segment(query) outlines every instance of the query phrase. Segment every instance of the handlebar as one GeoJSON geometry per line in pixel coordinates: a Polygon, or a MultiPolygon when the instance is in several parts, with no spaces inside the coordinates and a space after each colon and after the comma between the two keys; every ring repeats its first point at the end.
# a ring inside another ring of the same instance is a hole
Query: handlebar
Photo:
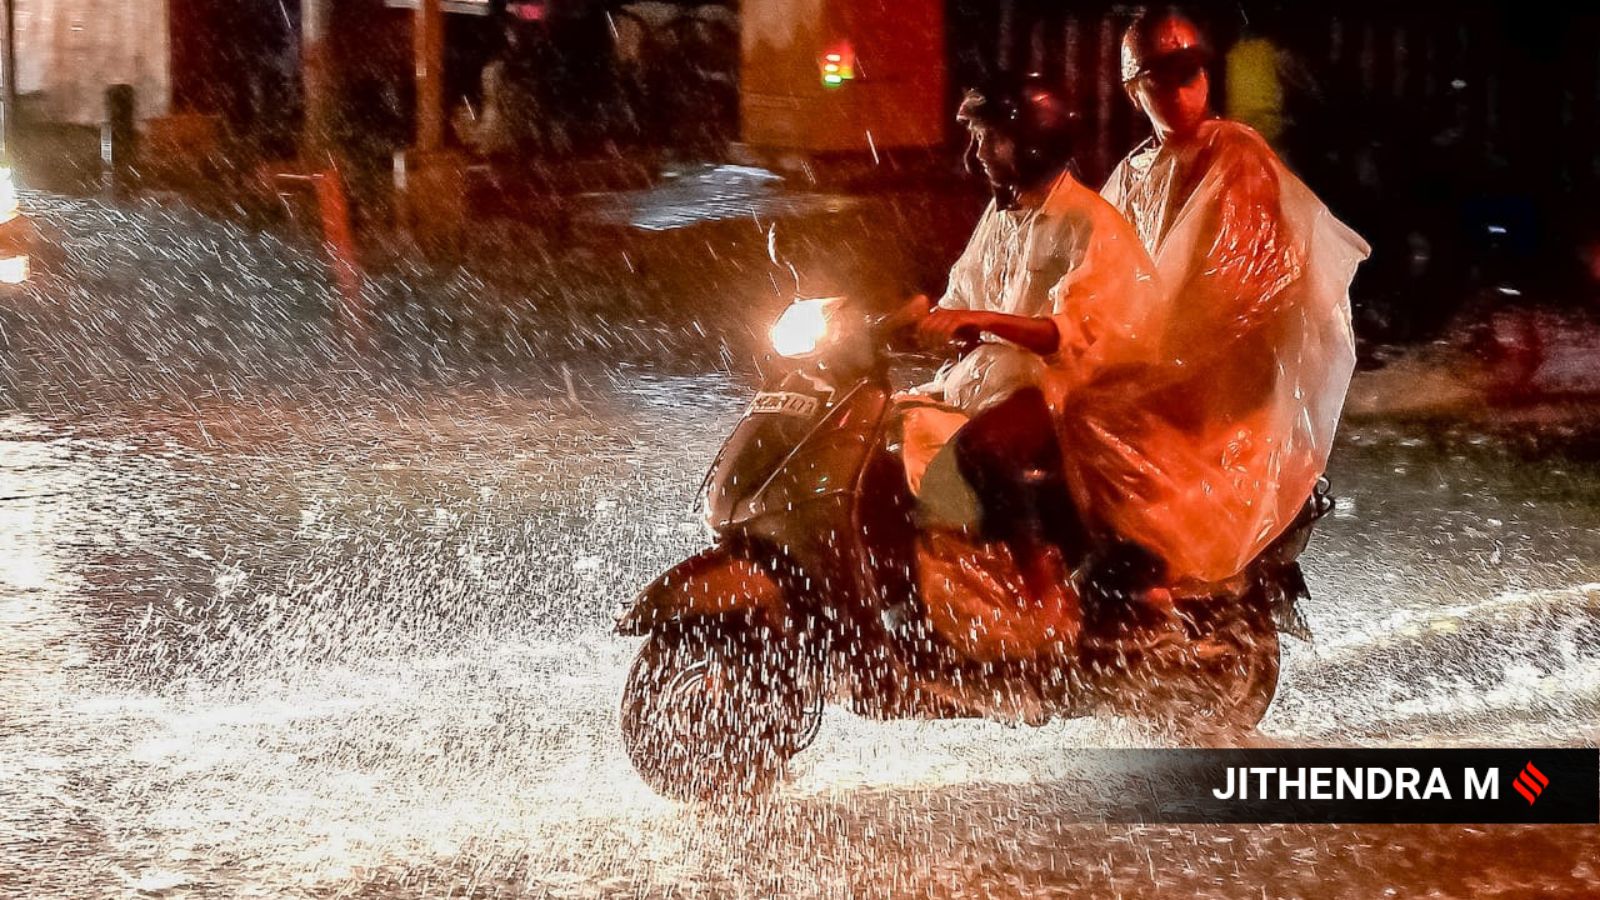
{"type": "Polygon", "coordinates": [[[957,330],[953,340],[944,348],[926,348],[915,343],[913,331],[926,311],[916,311],[914,303],[890,313],[870,318],[872,326],[882,338],[889,355],[896,358],[922,358],[941,361],[948,358],[946,349],[955,349],[957,358],[965,356],[982,344],[981,335],[977,328],[965,327],[957,330]]]}

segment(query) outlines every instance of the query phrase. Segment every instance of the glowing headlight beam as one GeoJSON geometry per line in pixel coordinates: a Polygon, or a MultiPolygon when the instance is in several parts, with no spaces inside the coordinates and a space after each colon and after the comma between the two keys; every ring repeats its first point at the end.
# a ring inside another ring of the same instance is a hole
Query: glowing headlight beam
{"type": "Polygon", "coordinates": [[[831,299],[797,300],[786,309],[770,330],[770,338],[775,351],[784,357],[799,357],[813,352],[827,334],[828,326],[826,311],[831,299]]]}

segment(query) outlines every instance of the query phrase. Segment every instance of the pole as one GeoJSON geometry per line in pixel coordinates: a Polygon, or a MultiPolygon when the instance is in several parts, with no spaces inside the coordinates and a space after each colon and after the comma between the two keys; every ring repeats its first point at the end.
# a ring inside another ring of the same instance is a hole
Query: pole
{"type": "Polygon", "coordinates": [[[444,87],[443,80],[444,20],[442,0],[420,0],[415,17],[414,40],[417,115],[416,149],[425,152],[440,150],[444,141],[444,87]]]}
{"type": "Polygon", "coordinates": [[[0,77],[3,81],[3,89],[0,93],[0,160],[9,160],[14,134],[17,93],[16,89],[15,36],[13,8],[13,0],[0,0],[0,45],[0,77]]]}
{"type": "Polygon", "coordinates": [[[395,177],[398,219],[424,253],[452,252],[457,246],[465,219],[463,169],[458,158],[446,150],[444,95],[444,12],[442,0],[418,0],[413,21],[413,55],[416,95],[414,145],[408,150],[395,155],[395,177]]]}
{"type": "Polygon", "coordinates": [[[332,68],[328,43],[331,31],[332,0],[302,0],[302,73],[305,96],[304,115],[300,150],[302,159],[314,168],[325,164],[331,147],[331,132],[335,100],[332,68]]]}
{"type": "Polygon", "coordinates": [[[301,38],[305,112],[300,143],[300,167],[304,173],[280,178],[280,182],[309,183],[317,201],[322,240],[342,302],[338,312],[342,325],[360,340],[365,335],[366,319],[363,303],[361,270],[352,222],[349,196],[334,144],[333,129],[338,107],[337,86],[330,46],[334,0],[301,0],[301,38]]]}

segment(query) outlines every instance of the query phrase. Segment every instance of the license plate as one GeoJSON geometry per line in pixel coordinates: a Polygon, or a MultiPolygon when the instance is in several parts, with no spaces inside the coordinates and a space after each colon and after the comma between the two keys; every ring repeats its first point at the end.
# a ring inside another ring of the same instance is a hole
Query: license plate
{"type": "Polygon", "coordinates": [[[761,392],[755,397],[751,409],[751,413],[773,413],[801,417],[811,417],[815,415],[820,405],[819,399],[808,395],[790,392],[761,392]]]}

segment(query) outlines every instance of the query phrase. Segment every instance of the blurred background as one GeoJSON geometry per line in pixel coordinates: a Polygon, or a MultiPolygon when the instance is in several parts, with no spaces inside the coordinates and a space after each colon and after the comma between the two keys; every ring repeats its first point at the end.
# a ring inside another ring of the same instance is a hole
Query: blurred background
{"type": "MultiPolygon", "coordinates": [[[[1099,786],[1070,750],[1160,741],[1127,721],[1070,721],[1027,732],[973,723],[873,723],[834,713],[768,816],[713,815],[660,801],[633,775],[617,736],[615,706],[635,644],[611,633],[615,606],[706,541],[693,496],[707,465],[749,402],[770,323],[797,294],[937,292],[990,195],[964,168],[954,105],[963,87],[1002,69],[1057,77],[1089,127],[1076,163],[1093,185],[1145,135],[1118,79],[1118,41],[1138,5],[1039,0],[759,0],[635,4],[582,0],[2,0],[0,47],[0,896],[1032,896],[1597,896],[1596,828],[1098,826],[1066,824],[1099,786]]],[[[1551,3],[1330,0],[1324,3],[1197,2],[1185,7],[1211,35],[1216,111],[1252,124],[1373,250],[1352,291],[1361,356],[1329,472],[1338,501],[1304,556],[1313,642],[1286,645],[1282,686],[1257,740],[1296,746],[1593,746],[1600,736],[1600,368],[1600,12],[1551,3]]]]}
{"type": "MultiPolygon", "coordinates": [[[[459,150],[469,192],[489,179],[496,188],[472,195],[474,211],[536,218],[545,195],[653,184],[667,164],[745,161],[781,169],[835,162],[873,160],[846,181],[858,190],[880,189],[920,153],[952,170],[962,141],[949,113],[960,89],[997,70],[1044,72],[1067,85],[1093,135],[1078,164],[1096,184],[1142,133],[1116,77],[1118,39],[1136,6],[1087,2],[921,0],[893,4],[844,0],[620,3],[603,0],[343,0],[137,0],[15,0],[8,40],[8,120],[16,156],[48,169],[99,167],[111,85],[131,85],[132,114],[148,146],[139,166],[149,178],[244,173],[300,156],[334,153],[366,219],[387,224],[394,218],[396,152],[459,150]]],[[[1363,338],[1405,342],[1432,337],[1466,307],[1510,300],[1588,310],[1600,278],[1600,237],[1591,214],[1600,180],[1600,133],[1591,114],[1600,96],[1600,14],[1571,7],[1479,0],[1450,5],[1350,0],[1311,5],[1264,2],[1196,2],[1186,8],[1207,30],[1220,54],[1213,75],[1218,111],[1254,125],[1375,249],[1355,297],[1363,338]]]]}

